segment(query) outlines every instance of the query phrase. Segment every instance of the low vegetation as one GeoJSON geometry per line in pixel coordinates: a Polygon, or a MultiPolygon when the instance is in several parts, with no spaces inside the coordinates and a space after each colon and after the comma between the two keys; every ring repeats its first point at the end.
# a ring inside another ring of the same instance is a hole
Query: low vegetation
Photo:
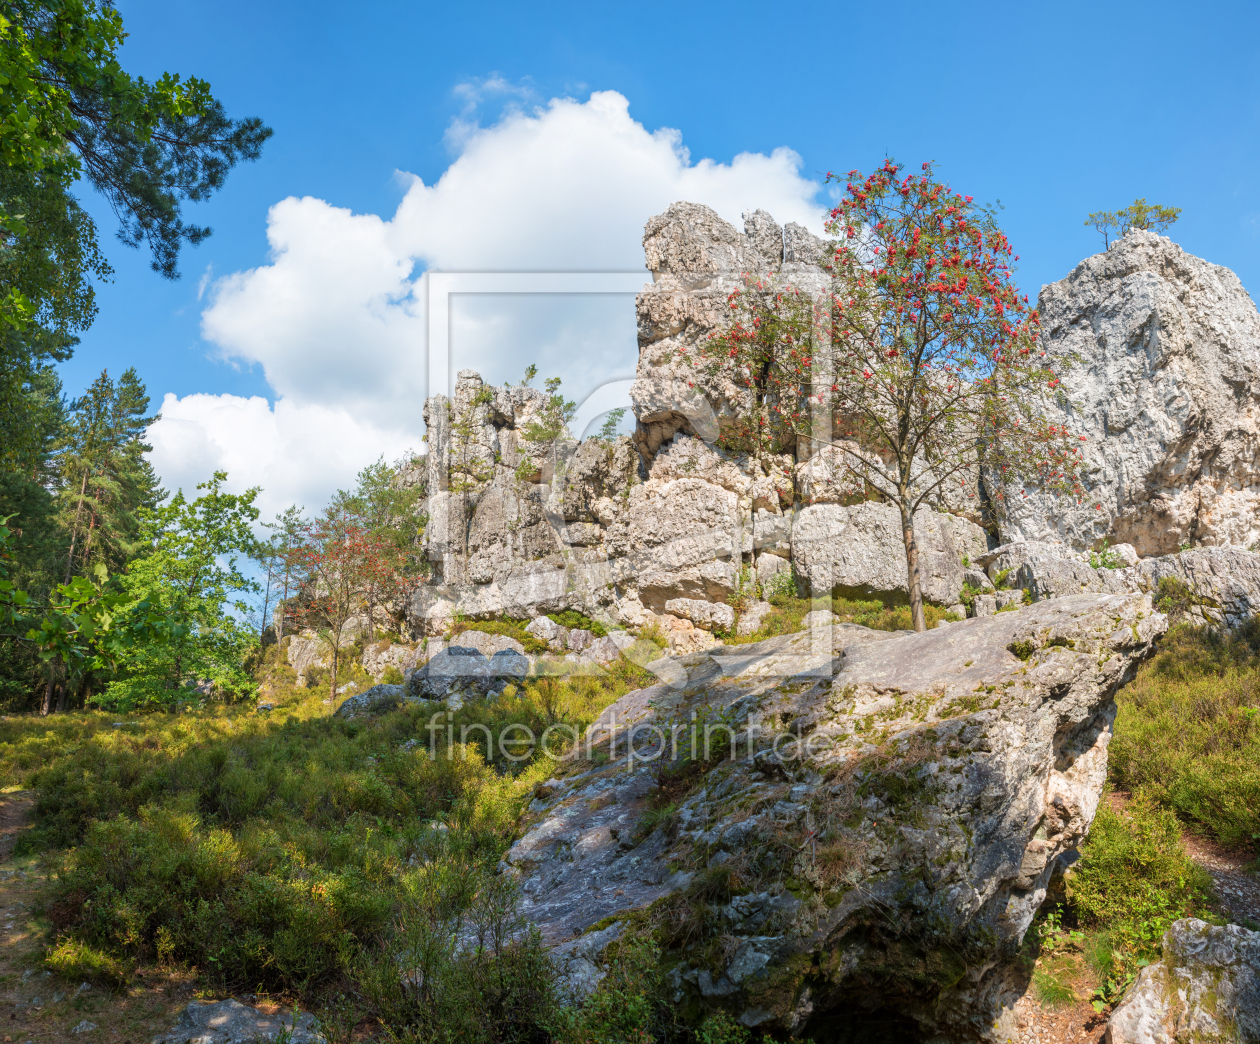
{"type": "Polygon", "coordinates": [[[1161,938],[1173,921],[1190,915],[1221,921],[1213,911],[1210,877],[1187,856],[1181,836],[1186,827],[1212,836],[1229,847],[1257,849],[1260,836],[1260,695],[1260,626],[1254,621],[1233,632],[1179,622],[1164,638],[1160,652],[1117,697],[1118,711],[1110,753],[1111,784],[1119,789],[1104,797],[1077,862],[1067,874],[1064,901],[1044,912],[1038,923],[1040,958],[1033,973],[1033,987],[1044,1006],[1056,1006],[1074,1001],[1082,988],[1100,1013],[1118,1000],[1141,967],[1159,958],[1161,938]]]}
{"type": "MultiPolygon", "coordinates": [[[[784,634],[794,633],[802,630],[804,616],[812,610],[829,609],[838,623],[853,623],[879,630],[892,631],[913,630],[910,607],[906,605],[892,605],[880,600],[854,600],[836,595],[829,599],[814,599],[797,597],[794,593],[779,592],[770,594],[767,600],[774,607],[756,632],[748,636],[723,635],[722,640],[727,644],[745,644],[784,634]]],[[[928,629],[934,628],[942,621],[955,621],[958,617],[926,602],[924,608],[928,629]]]]}

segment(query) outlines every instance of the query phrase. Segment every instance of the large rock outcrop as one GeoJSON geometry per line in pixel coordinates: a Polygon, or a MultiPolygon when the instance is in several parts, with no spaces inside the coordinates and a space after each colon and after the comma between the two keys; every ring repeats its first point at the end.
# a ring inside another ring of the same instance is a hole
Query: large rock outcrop
{"type": "Polygon", "coordinates": [[[1142,557],[1172,554],[1184,545],[1257,546],[1260,531],[1260,314],[1234,272],[1185,253],[1167,238],[1135,229],[1101,253],[1082,261],[1065,279],[1043,288],[1039,301],[1044,347],[1050,359],[1073,360],[1062,382],[1075,407],[1065,411],[1063,421],[1085,437],[1087,498],[1080,506],[1035,495],[1011,498],[1010,516],[1002,525],[1003,540],[1059,541],[1078,549],[1094,547],[1104,538],[1133,545],[1142,557]]]}
{"type": "Polygon", "coordinates": [[[1073,552],[1063,545],[1024,541],[1003,545],[972,559],[986,570],[988,579],[1009,591],[1027,592],[1030,602],[1085,592],[1101,593],[1144,592],[1173,601],[1179,610],[1195,622],[1239,626],[1260,611],[1260,553],[1229,547],[1203,547],[1135,561],[1128,565],[1112,567],[1092,565],[1090,554],[1073,552]]]}
{"type": "Polygon", "coordinates": [[[504,859],[524,889],[523,911],[558,948],[598,925],[603,943],[651,923],[666,941],[667,978],[681,1011],[727,1008],[744,1024],[808,1038],[833,1020],[903,1022],[907,1036],[944,1041],[981,1041],[1023,986],[1016,954],[1060,857],[1072,851],[1091,824],[1103,786],[1115,691],[1129,678],[1167,624],[1145,595],[1074,595],[920,634],[888,634],[846,624],[683,657],[658,670],[667,682],[623,696],[592,726],[591,742],[602,742],[615,726],[614,760],[600,768],[586,762],[538,788],[525,832],[504,859]]]}
{"type": "Polygon", "coordinates": [[[1260,934],[1234,925],[1215,927],[1195,918],[1176,921],[1162,937],[1163,959],[1142,969],[1109,1019],[1105,1038],[1106,1044],[1176,1044],[1193,1041],[1217,1041],[1244,1044],[1260,1043],[1260,934]]]}
{"type": "MultiPolygon", "coordinates": [[[[825,287],[825,244],[798,225],[779,226],[764,210],[746,213],[742,233],[705,206],[679,202],[646,223],[643,248],[653,281],[637,298],[640,359],[631,395],[637,422],[634,437],[542,446],[523,437],[546,403],[542,392],[529,388],[490,388],[473,371],[460,371],[453,397],[436,396],[427,401],[429,516],[425,540],[435,576],[414,595],[407,612],[414,634],[440,634],[453,617],[523,617],[572,608],[635,628],[654,622],[674,638],[676,651],[706,641],[667,607],[697,601],[723,604],[752,584],[792,586],[792,561],[805,592],[823,596],[834,587],[892,600],[904,598],[908,586],[899,541],[887,548],[885,535],[900,529],[894,510],[883,504],[849,506],[854,497],[836,472],[834,454],[811,445],[784,444],[777,455],[760,461],[716,448],[722,427],[738,414],[744,393],[728,376],[701,374],[682,357],[728,320],[727,295],[749,273],[815,291],[825,287]],[[839,531],[845,532],[843,554],[825,546],[839,531]]],[[[988,544],[980,526],[935,513],[956,508],[939,498],[917,520],[929,574],[927,598],[945,606],[956,603],[962,581],[961,555],[988,544]]]]}

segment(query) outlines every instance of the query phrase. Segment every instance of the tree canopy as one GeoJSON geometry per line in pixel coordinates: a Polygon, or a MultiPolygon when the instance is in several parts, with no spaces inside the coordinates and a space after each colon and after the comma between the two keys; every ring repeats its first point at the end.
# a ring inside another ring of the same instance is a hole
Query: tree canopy
{"type": "Polygon", "coordinates": [[[1041,404],[1063,395],[1060,378],[1038,347],[1038,317],[1013,282],[1012,249],[993,212],[937,180],[929,163],[915,176],[889,160],[867,177],[853,171],[844,179],[845,193],[830,215],[827,230],[836,237],[826,292],[817,295],[755,279],[730,296],[730,326],[700,346],[695,363],[743,388],[742,408],[721,434],[725,445],[764,458],[794,448],[800,461],[824,451],[856,498],[873,495],[899,508],[906,548],[911,609],[917,630],[925,627],[913,513],[947,483],[966,486],[985,468],[1006,483],[1028,481],[1057,493],[1081,496],[1079,439],[1041,413],[1041,404]]]}

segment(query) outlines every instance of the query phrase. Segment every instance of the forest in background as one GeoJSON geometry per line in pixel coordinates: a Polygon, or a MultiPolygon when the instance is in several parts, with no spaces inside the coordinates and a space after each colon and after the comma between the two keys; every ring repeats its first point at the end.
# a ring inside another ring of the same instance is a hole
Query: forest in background
{"type": "Polygon", "coordinates": [[[258,118],[232,119],[204,81],[168,73],[151,82],[127,73],[117,57],[126,35],[120,13],[106,2],[7,0],[0,7],[0,408],[0,707],[12,710],[39,708],[46,712],[82,705],[114,687],[114,700],[152,699],[172,677],[204,667],[216,684],[230,686],[233,679],[219,667],[225,651],[247,652],[251,634],[230,610],[251,587],[236,558],[255,552],[248,525],[256,516],[252,494],[232,498],[213,476],[193,503],[162,490],[145,456],[150,397],[137,371],[101,375],[87,388],[69,395],[57,374],[97,315],[95,286],[113,276],[95,223],[76,195],[84,181],[105,198],[118,218],[117,239],[129,247],[147,247],[157,275],[175,280],[181,249],[203,241],[212,230],[185,220],[185,205],[209,198],[236,163],[256,159],[271,132],[258,118]],[[186,646],[207,646],[216,654],[197,653],[172,674],[186,646]]]}

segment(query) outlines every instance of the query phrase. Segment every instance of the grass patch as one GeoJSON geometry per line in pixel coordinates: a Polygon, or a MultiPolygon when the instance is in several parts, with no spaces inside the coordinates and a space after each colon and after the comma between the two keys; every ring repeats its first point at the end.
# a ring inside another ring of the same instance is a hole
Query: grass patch
{"type": "Polygon", "coordinates": [[[1033,984],[1036,997],[1041,1006],[1047,1008],[1059,1008],[1067,1006],[1075,1002],[1075,993],[1071,986],[1062,982],[1060,978],[1048,970],[1039,968],[1034,971],[1033,984]]]}
{"type": "Polygon", "coordinates": [[[547,643],[525,630],[530,620],[509,620],[475,621],[458,619],[450,626],[450,638],[454,639],[459,634],[469,631],[477,631],[493,635],[505,636],[520,642],[527,654],[540,654],[548,651],[547,643]]]}
{"type": "MultiPolygon", "coordinates": [[[[836,623],[854,623],[877,630],[892,631],[913,630],[913,623],[909,606],[893,606],[878,600],[855,600],[837,596],[830,599],[799,598],[791,594],[774,594],[768,600],[773,607],[757,633],[745,636],[723,636],[726,645],[748,644],[779,635],[799,632],[803,629],[802,620],[813,609],[829,609],[834,614],[836,623]]],[[[942,621],[957,621],[959,617],[931,604],[925,603],[924,608],[928,629],[934,628],[942,621]]]]}
{"type": "Polygon", "coordinates": [[[1187,820],[1201,824],[1227,845],[1257,847],[1260,834],[1260,626],[1255,620],[1228,636],[1213,628],[1177,624],[1164,639],[1161,652],[1118,697],[1118,714],[1109,756],[1114,781],[1127,789],[1141,791],[1187,820]]]}
{"type": "Polygon", "coordinates": [[[120,990],[126,986],[128,977],[126,967],[115,958],[78,940],[63,938],[50,947],[45,957],[45,965],[68,982],[84,981],[113,990],[120,990]]]}

